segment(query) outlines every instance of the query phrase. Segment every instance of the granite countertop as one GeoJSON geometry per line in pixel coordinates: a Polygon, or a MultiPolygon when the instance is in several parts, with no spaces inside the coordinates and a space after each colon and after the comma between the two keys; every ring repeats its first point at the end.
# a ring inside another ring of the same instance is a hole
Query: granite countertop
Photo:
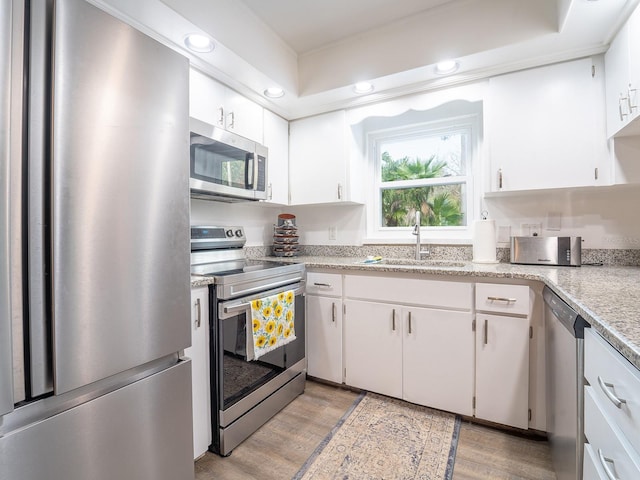
{"type": "MultiPolygon", "coordinates": [[[[318,268],[346,270],[399,273],[419,273],[433,275],[533,280],[542,282],[548,286],[579,313],[626,358],[640,370],[640,267],[602,266],[562,267],[517,265],[505,263],[491,264],[478,264],[462,261],[424,261],[420,263],[405,259],[386,259],[377,264],[363,264],[363,258],[347,257],[320,257],[302,256],[290,258],[265,257],[264,259],[291,263],[304,263],[307,268],[318,268]]],[[[207,285],[212,280],[202,277],[192,277],[192,287],[207,285]]]]}
{"type": "MultiPolygon", "coordinates": [[[[363,258],[343,257],[303,257],[283,259],[293,263],[305,263],[307,268],[317,268],[402,273],[422,273],[432,275],[459,276],[489,278],[509,278],[539,281],[547,285],[579,313],[626,358],[636,367],[640,369],[640,267],[600,266],[564,267],[514,265],[506,263],[490,264],[475,264],[471,262],[453,261],[426,261],[419,265],[395,265],[393,259],[387,259],[378,264],[362,264],[363,258]]],[[[271,257],[270,260],[284,261],[282,258],[271,257]]],[[[396,262],[416,263],[404,259],[396,262]]]]}

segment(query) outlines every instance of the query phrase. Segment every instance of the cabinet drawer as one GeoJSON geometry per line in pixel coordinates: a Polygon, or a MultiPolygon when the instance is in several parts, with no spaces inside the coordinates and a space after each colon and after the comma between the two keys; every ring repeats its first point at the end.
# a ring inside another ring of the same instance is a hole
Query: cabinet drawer
{"type": "Polygon", "coordinates": [[[309,294],[329,296],[342,296],[342,275],[338,274],[314,272],[307,272],[307,276],[306,293],[309,294]]]}
{"type": "Polygon", "coordinates": [[[384,302],[390,302],[404,304],[468,310],[472,309],[472,284],[452,281],[440,281],[411,278],[361,276],[353,275],[345,275],[345,297],[384,302]]]}
{"type": "Polygon", "coordinates": [[[640,452],[640,372],[636,369],[592,329],[585,329],[585,377],[593,389],[595,394],[607,415],[613,420],[633,446],[636,451],[640,452]],[[614,405],[615,397],[626,401],[618,406],[614,405]]]}
{"type": "Polygon", "coordinates": [[[595,461],[604,471],[608,469],[611,473],[610,477],[622,480],[634,480],[640,478],[640,459],[631,446],[613,424],[613,420],[601,408],[602,404],[596,400],[595,389],[588,385],[585,389],[585,403],[584,407],[585,435],[595,454],[595,461]]]}
{"type": "Polygon", "coordinates": [[[476,286],[476,310],[481,311],[513,314],[528,315],[530,306],[529,303],[529,287],[525,285],[514,285],[492,284],[478,283],[476,286]]]}
{"type": "Polygon", "coordinates": [[[590,444],[586,443],[584,445],[583,476],[583,480],[608,480],[604,471],[601,466],[596,453],[590,444]]]}

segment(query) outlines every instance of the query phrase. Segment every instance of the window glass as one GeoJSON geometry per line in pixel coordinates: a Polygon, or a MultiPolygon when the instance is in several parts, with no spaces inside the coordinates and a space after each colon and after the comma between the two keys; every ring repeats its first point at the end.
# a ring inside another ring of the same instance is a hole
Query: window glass
{"type": "Polygon", "coordinates": [[[462,227],[467,225],[467,184],[470,180],[470,153],[469,149],[471,129],[458,127],[416,130],[407,133],[395,131],[387,136],[383,133],[379,134],[375,150],[376,154],[378,199],[377,206],[381,228],[392,228],[414,226],[417,210],[421,213],[421,226],[430,227],[462,227]]]}

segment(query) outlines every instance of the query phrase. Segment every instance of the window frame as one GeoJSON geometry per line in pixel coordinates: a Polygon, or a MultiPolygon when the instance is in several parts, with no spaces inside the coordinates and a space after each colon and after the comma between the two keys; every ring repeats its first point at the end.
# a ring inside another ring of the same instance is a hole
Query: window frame
{"type": "Polygon", "coordinates": [[[415,237],[412,236],[413,226],[403,227],[382,227],[381,193],[384,183],[391,184],[386,188],[405,188],[435,185],[461,184],[465,186],[464,198],[466,226],[422,226],[422,235],[426,242],[453,243],[468,243],[471,239],[471,227],[479,207],[480,201],[474,193],[479,190],[480,152],[480,134],[481,118],[478,113],[452,117],[414,124],[367,132],[367,148],[366,157],[369,167],[369,185],[373,185],[367,192],[367,234],[366,243],[413,243],[415,237]],[[465,174],[460,176],[386,182],[381,181],[382,154],[379,145],[385,141],[422,136],[430,136],[461,132],[468,132],[465,159],[465,174]]]}

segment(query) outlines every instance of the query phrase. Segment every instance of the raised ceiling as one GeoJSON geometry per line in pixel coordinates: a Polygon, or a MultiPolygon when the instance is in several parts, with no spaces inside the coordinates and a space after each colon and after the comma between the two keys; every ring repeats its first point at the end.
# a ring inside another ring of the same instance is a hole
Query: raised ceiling
{"type": "Polygon", "coordinates": [[[181,48],[184,35],[193,31],[209,34],[216,43],[216,49],[208,54],[189,54],[194,65],[289,119],[467,81],[515,70],[604,52],[617,29],[639,0],[266,0],[90,0],[110,7],[138,25],[181,48]],[[460,63],[460,71],[451,77],[438,77],[433,71],[434,63],[446,58],[457,58],[460,63]],[[373,82],[375,93],[364,97],[354,95],[351,84],[363,80],[373,82]],[[281,99],[267,100],[262,97],[263,89],[275,85],[283,87],[287,94],[281,99]]]}
{"type": "Polygon", "coordinates": [[[286,0],[240,0],[246,5],[279,36],[290,47],[299,55],[302,55],[337,42],[346,40],[352,37],[432,9],[440,5],[453,2],[455,0],[403,0],[399,1],[379,0],[300,0],[296,1],[286,0]]]}

